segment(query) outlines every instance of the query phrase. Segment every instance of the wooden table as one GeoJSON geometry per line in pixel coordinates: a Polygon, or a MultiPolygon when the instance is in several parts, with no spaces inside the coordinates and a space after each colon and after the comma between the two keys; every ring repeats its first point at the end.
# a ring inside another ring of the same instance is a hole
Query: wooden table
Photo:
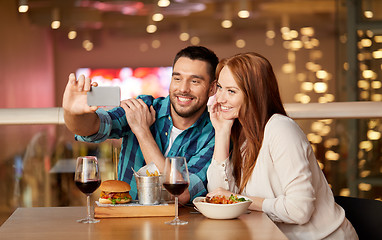
{"type": "Polygon", "coordinates": [[[100,223],[92,224],[87,224],[77,223],[76,220],[86,216],[86,207],[43,207],[41,208],[18,208],[6,221],[0,228],[0,240],[14,239],[21,240],[25,239],[32,240],[36,239],[40,240],[47,239],[58,240],[63,239],[68,240],[77,239],[82,240],[99,239],[116,240],[120,239],[129,240],[173,239],[180,240],[192,239],[225,240],[240,239],[244,240],[251,239],[288,239],[264,213],[254,211],[249,214],[244,214],[237,219],[229,220],[215,220],[209,219],[198,213],[191,207],[180,208],[180,219],[189,221],[188,225],[178,226],[172,226],[163,223],[172,219],[172,217],[128,218],[123,218],[101,219],[100,223]]]}

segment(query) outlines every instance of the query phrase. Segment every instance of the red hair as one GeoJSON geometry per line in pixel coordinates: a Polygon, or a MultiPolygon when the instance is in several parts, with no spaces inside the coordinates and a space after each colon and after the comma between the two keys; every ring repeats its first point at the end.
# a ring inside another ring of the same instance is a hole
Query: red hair
{"type": "Polygon", "coordinates": [[[250,52],[235,55],[229,58],[224,59],[218,64],[216,73],[217,79],[223,67],[227,66],[230,70],[236,82],[244,95],[244,102],[239,114],[238,120],[236,118],[231,131],[232,150],[231,157],[234,167],[233,174],[235,178],[236,185],[242,192],[247,184],[255,166],[264,136],[265,126],[272,115],[276,113],[284,115],[287,115],[283,106],[279,92],[278,84],[272,67],[268,60],[260,54],[250,52]]]}

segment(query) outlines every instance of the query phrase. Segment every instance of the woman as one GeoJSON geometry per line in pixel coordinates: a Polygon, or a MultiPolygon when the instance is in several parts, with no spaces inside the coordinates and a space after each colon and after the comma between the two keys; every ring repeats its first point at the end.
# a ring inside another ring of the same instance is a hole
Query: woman
{"type": "Polygon", "coordinates": [[[275,75],[271,66],[267,59],[257,53],[244,53],[222,60],[217,67],[217,92],[210,110],[210,117],[215,130],[215,148],[212,162],[207,172],[209,196],[239,194],[247,196],[253,200],[250,209],[265,212],[290,239],[358,239],[357,234],[351,224],[345,217],[344,210],[334,202],[333,195],[323,174],[317,163],[314,153],[304,133],[292,119],[288,118],[282,104],[275,75]]]}

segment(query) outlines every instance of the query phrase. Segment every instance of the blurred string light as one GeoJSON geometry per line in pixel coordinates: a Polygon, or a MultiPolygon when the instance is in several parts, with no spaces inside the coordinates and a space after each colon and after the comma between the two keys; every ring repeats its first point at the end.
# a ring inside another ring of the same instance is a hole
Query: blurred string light
{"type": "Polygon", "coordinates": [[[170,1],[168,0],[159,0],[157,4],[159,7],[168,7],[170,5],[170,1]]]}
{"type": "Polygon", "coordinates": [[[157,26],[155,24],[151,23],[147,25],[146,30],[147,33],[153,33],[157,31],[157,26]]]}
{"type": "Polygon", "coordinates": [[[142,43],[139,45],[139,49],[141,52],[145,52],[149,50],[149,47],[147,43],[142,43]]]}
{"type": "Polygon", "coordinates": [[[232,18],[231,7],[229,3],[225,3],[223,6],[223,19],[221,23],[221,25],[222,27],[227,29],[232,27],[233,23],[232,22],[232,18]]]}
{"type": "Polygon", "coordinates": [[[27,12],[29,8],[28,1],[26,0],[19,0],[19,4],[18,11],[21,13],[25,13],[27,12]]]}
{"type": "Polygon", "coordinates": [[[200,38],[196,36],[192,36],[194,37],[191,37],[190,41],[192,45],[198,45],[200,42],[200,38]]]}
{"type": "Polygon", "coordinates": [[[363,13],[366,19],[367,18],[369,19],[373,18],[374,14],[371,7],[371,1],[369,0],[364,0],[364,3],[365,9],[363,13]]]}
{"type": "Polygon", "coordinates": [[[375,36],[374,37],[374,41],[377,43],[382,43],[382,36],[381,35],[377,35],[375,36]]]}
{"type": "Polygon", "coordinates": [[[157,31],[157,27],[154,23],[150,17],[148,20],[148,24],[146,28],[146,32],[152,34],[150,33],[155,33],[157,31]]]}
{"type": "Polygon", "coordinates": [[[77,36],[77,32],[74,30],[70,30],[68,33],[68,39],[72,40],[76,38],[77,36]]]}
{"type": "Polygon", "coordinates": [[[180,30],[179,39],[184,42],[189,40],[190,36],[190,34],[188,32],[188,25],[186,21],[182,21],[180,24],[180,30]]]}
{"type": "Polygon", "coordinates": [[[154,13],[152,16],[152,20],[156,22],[162,21],[164,18],[163,14],[161,13],[154,13]]]}
{"type": "Polygon", "coordinates": [[[60,13],[58,8],[53,8],[52,13],[52,17],[51,28],[53,29],[57,29],[59,28],[61,24],[60,19],[60,13]]]}
{"type": "Polygon", "coordinates": [[[360,183],[358,186],[359,190],[362,191],[370,191],[372,187],[371,184],[364,183],[360,183]]]}
{"type": "Polygon", "coordinates": [[[276,36],[275,30],[274,27],[274,22],[272,20],[268,20],[267,23],[266,30],[267,28],[266,33],[266,45],[270,46],[274,45],[274,40],[276,36]]]}
{"type": "Polygon", "coordinates": [[[239,19],[240,18],[249,18],[250,15],[249,8],[248,0],[240,0],[240,8],[238,12],[239,19]]]}
{"type": "Polygon", "coordinates": [[[92,50],[94,46],[93,41],[92,43],[89,39],[85,39],[82,43],[83,48],[87,51],[91,51],[92,50]]]}
{"type": "Polygon", "coordinates": [[[235,41],[237,42],[235,43],[237,48],[244,48],[246,45],[246,41],[243,39],[239,39],[235,41]]]}
{"type": "Polygon", "coordinates": [[[161,45],[161,44],[160,40],[156,39],[152,41],[151,44],[152,48],[156,49],[160,47],[161,45]]]}

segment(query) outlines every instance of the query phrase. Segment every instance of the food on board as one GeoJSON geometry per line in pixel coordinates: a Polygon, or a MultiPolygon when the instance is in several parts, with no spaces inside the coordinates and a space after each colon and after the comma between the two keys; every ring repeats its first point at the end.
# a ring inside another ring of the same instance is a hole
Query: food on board
{"type": "Polygon", "coordinates": [[[131,202],[132,198],[129,193],[131,189],[130,185],[127,183],[123,181],[115,180],[106,180],[108,181],[103,181],[100,186],[101,191],[101,196],[98,201],[102,204],[121,204],[131,202]]]}

